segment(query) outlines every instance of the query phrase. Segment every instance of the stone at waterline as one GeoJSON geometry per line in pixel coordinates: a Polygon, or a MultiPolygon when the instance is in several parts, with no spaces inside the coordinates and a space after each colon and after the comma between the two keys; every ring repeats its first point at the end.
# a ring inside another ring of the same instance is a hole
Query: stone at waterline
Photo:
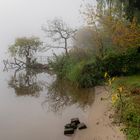
{"type": "Polygon", "coordinates": [[[68,125],[67,123],[64,127],[67,129],[68,128],[73,128],[70,123],[68,125]]]}
{"type": "Polygon", "coordinates": [[[64,133],[64,135],[73,134],[74,134],[74,129],[72,128],[65,128],[64,133]]]}
{"type": "Polygon", "coordinates": [[[80,123],[79,118],[72,118],[71,121],[71,123],[75,123],[77,125],[80,123]]]}
{"type": "Polygon", "coordinates": [[[87,127],[84,123],[80,123],[79,125],[78,123],[78,128],[79,130],[84,129],[88,128],[87,127]]]}
{"type": "Polygon", "coordinates": [[[67,124],[63,127],[67,128],[70,128],[77,129],[77,124],[74,122],[67,124]]]}
{"type": "Polygon", "coordinates": [[[73,122],[72,121],[71,126],[73,129],[77,129],[77,125],[79,125],[75,122],[73,122]]]}

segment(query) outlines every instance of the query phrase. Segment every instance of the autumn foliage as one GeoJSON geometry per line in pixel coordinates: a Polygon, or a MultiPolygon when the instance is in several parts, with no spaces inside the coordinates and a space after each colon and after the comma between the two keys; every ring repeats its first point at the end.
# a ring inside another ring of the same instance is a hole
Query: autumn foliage
{"type": "Polygon", "coordinates": [[[121,47],[139,47],[140,45],[140,27],[137,23],[136,19],[132,19],[134,20],[130,23],[125,24],[123,21],[118,21],[114,27],[113,36],[112,34],[112,39],[114,43],[121,47]]]}

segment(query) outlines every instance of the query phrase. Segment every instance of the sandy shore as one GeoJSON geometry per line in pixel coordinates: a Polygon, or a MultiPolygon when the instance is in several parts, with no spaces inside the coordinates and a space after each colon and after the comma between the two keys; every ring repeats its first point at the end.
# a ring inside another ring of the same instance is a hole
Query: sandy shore
{"type": "Polygon", "coordinates": [[[123,134],[120,130],[120,128],[112,124],[112,119],[108,116],[110,116],[112,112],[111,109],[111,102],[110,104],[108,100],[101,100],[101,98],[103,98],[107,97],[109,93],[107,93],[103,87],[96,87],[95,91],[96,93],[95,97],[95,101],[89,111],[88,117],[86,123],[88,128],[80,131],[79,129],[72,138],[72,140],[126,140],[125,136],[123,134]]]}

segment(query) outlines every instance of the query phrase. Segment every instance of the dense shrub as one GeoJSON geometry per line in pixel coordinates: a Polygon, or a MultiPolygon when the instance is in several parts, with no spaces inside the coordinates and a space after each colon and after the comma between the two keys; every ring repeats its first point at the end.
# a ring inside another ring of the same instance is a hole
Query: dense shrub
{"type": "Polygon", "coordinates": [[[77,78],[78,78],[80,73],[82,69],[85,64],[85,61],[79,61],[74,57],[76,56],[72,57],[71,57],[63,55],[58,56],[54,55],[52,60],[52,57],[49,61],[49,67],[53,69],[54,73],[58,76],[58,78],[62,79],[66,79],[71,81],[72,82],[77,82],[77,78]]]}
{"type": "Polygon", "coordinates": [[[71,81],[73,82],[77,82],[79,75],[80,77],[80,72],[81,72],[85,64],[85,63],[86,62],[82,61],[78,63],[75,63],[72,67],[71,65],[71,69],[70,67],[68,71],[66,74],[66,78],[71,81]]]}
{"type": "Polygon", "coordinates": [[[83,68],[79,76],[79,77],[78,81],[80,86],[85,88],[85,87],[87,88],[92,87],[96,85],[98,85],[102,83],[104,78],[104,70],[102,62],[100,59],[96,59],[96,61],[94,63],[86,64],[83,68]]]}
{"type": "Polygon", "coordinates": [[[132,49],[122,54],[114,54],[107,57],[103,59],[104,66],[105,70],[106,71],[108,72],[110,76],[116,76],[125,75],[129,75],[136,74],[140,72],[140,54],[136,49],[132,49]]]}
{"type": "Polygon", "coordinates": [[[48,60],[48,64],[51,69],[53,69],[53,70],[58,77],[60,78],[65,77],[68,67],[67,69],[68,65],[70,68],[71,64],[70,59],[66,56],[62,54],[63,55],[56,56],[58,55],[54,55],[53,58],[52,58],[48,60]]]}
{"type": "Polygon", "coordinates": [[[95,57],[97,58],[91,56],[92,59],[87,58],[87,55],[84,55],[83,51],[81,54],[84,57],[80,57],[80,54],[76,56],[77,52],[71,52],[69,56],[62,55],[58,56],[54,55],[53,59],[49,61],[49,64],[51,68],[52,68],[59,78],[67,79],[73,82],[79,83],[78,84],[79,86],[84,87],[92,87],[96,85],[98,85],[104,82],[104,73],[107,72],[111,76],[122,76],[131,75],[135,74],[140,73],[140,52],[135,49],[131,49],[124,53],[110,54],[104,58],[103,59],[95,57]]]}
{"type": "Polygon", "coordinates": [[[108,56],[103,59],[98,59],[96,58],[94,62],[89,64],[86,64],[83,68],[79,77],[78,81],[80,85],[80,86],[85,87],[93,87],[93,86],[101,84],[104,80],[104,73],[107,72],[111,76],[119,76],[123,75],[123,76],[127,75],[131,75],[135,74],[140,73],[140,54],[136,49],[132,49],[124,53],[120,54],[112,54],[108,56]]]}

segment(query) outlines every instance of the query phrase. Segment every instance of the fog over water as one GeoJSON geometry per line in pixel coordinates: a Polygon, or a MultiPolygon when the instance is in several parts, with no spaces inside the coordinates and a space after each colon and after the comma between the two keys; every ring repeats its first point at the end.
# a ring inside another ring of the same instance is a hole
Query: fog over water
{"type": "Polygon", "coordinates": [[[55,17],[62,17],[66,23],[67,23],[72,26],[78,26],[82,25],[82,19],[80,14],[79,11],[82,0],[0,0],[0,51],[1,59],[5,54],[3,53],[5,53],[9,45],[14,42],[15,38],[25,36],[32,36],[32,35],[40,37],[43,41],[45,35],[41,28],[42,25],[45,24],[48,19],[50,20],[54,18],[55,17]]]}
{"type": "MultiPolygon", "coordinates": [[[[0,140],[67,140],[71,140],[71,137],[66,137],[63,133],[64,129],[64,125],[69,122],[70,119],[74,117],[79,117],[81,121],[86,122],[90,106],[91,106],[94,101],[94,89],[85,90],[77,88],[77,86],[73,86],[65,81],[56,80],[56,76],[49,73],[31,70],[32,69],[12,69],[3,71],[3,65],[2,60],[7,59],[12,60],[6,56],[8,56],[7,50],[9,45],[13,44],[15,39],[19,37],[34,36],[40,37],[43,42],[47,42],[45,36],[44,32],[41,30],[41,26],[45,25],[47,20],[51,20],[56,17],[60,17],[68,24],[73,27],[80,27],[83,23],[82,17],[79,12],[80,6],[83,0],[0,0],[0,90],[1,88],[0,97],[0,140]]],[[[39,54],[44,56],[47,54],[39,54]]]]}

